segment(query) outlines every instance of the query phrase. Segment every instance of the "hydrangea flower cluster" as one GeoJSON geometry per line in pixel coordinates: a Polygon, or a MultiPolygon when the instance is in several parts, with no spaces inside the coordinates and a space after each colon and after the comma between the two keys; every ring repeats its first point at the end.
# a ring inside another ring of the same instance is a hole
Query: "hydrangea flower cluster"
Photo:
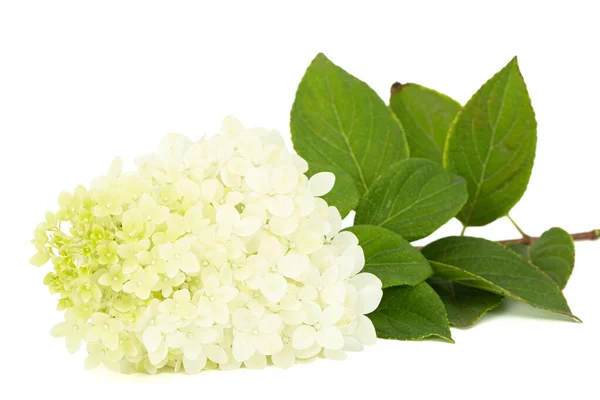
{"type": "Polygon", "coordinates": [[[355,235],[341,230],[341,215],[321,198],[333,187],[334,175],[321,172],[307,179],[307,162],[286,149],[279,133],[258,128],[244,129],[238,121],[229,116],[217,136],[194,143],[184,136],[171,134],[162,140],[158,153],[138,158],[136,172],[123,173],[120,158],[114,161],[107,176],[96,179],[89,190],[80,185],[73,193],[61,193],[57,214],[47,212],[46,220],[36,228],[33,242],[38,252],[30,262],[40,266],[50,260],[54,268],[44,279],[51,292],[59,294],[58,310],[65,310],[65,321],[53,327],[52,335],[65,338],[68,350],[75,353],[85,341],[87,350],[86,368],[102,365],[121,372],[157,372],[166,368],[194,373],[209,368],[231,369],[241,367],[264,368],[269,362],[283,368],[320,356],[336,359],[345,358],[345,350],[361,350],[363,345],[374,343],[376,336],[372,323],[365,315],[377,308],[382,296],[382,283],[374,275],[360,272],[364,265],[364,255],[355,235]]]}

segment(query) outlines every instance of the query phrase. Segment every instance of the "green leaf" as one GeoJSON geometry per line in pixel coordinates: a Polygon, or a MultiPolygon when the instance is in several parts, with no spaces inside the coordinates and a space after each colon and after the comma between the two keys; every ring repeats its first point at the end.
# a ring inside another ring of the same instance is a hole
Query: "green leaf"
{"type": "Polygon", "coordinates": [[[574,266],[575,258],[575,246],[572,236],[567,232],[560,228],[555,227],[543,233],[530,247],[520,243],[506,245],[508,248],[514,251],[546,273],[559,287],[560,289],[564,289],[571,275],[574,266]]]}
{"type": "Polygon", "coordinates": [[[378,337],[387,339],[408,340],[418,340],[432,336],[444,339],[453,343],[451,336],[447,315],[443,304],[436,292],[425,282],[424,282],[416,286],[400,286],[384,289],[383,298],[377,310],[368,315],[375,327],[378,337]]]}
{"type": "Polygon", "coordinates": [[[408,242],[399,235],[384,228],[368,225],[356,225],[347,229],[358,237],[360,245],[363,249],[365,256],[365,264],[364,271],[375,274],[382,282],[384,288],[393,286],[404,285],[414,286],[424,281],[432,275],[433,270],[423,255],[408,242]]]}
{"type": "Polygon", "coordinates": [[[356,211],[355,224],[367,224],[381,226],[391,230],[399,234],[407,240],[411,241],[426,237],[453,217],[466,202],[467,194],[464,179],[449,172],[439,165],[432,161],[424,159],[409,159],[397,163],[375,182],[369,192],[362,198],[356,211]]]}
{"type": "Polygon", "coordinates": [[[444,154],[444,164],[446,168],[466,178],[469,195],[469,200],[458,216],[465,226],[480,226],[485,225],[507,214],[523,195],[527,187],[534,161],[536,142],[536,123],[534,113],[526,87],[518,66],[516,57],[508,65],[482,86],[458,114],[449,133],[444,154]]]}
{"type": "Polygon", "coordinates": [[[436,91],[416,84],[401,84],[397,83],[392,86],[392,94],[390,100],[390,106],[400,121],[404,129],[412,157],[427,158],[442,165],[443,152],[447,135],[453,120],[461,108],[460,104],[451,98],[436,91]]]}
{"type": "Polygon", "coordinates": [[[541,309],[568,316],[579,321],[572,313],[561,291],[554,281],[534,265],[524,260],[517,254],[496,243],[484,239],[469,237],[447,237],[431,243],[422,249],[422,253],[430,262],[436,275],[462,284],[491,292],[527,303],[541,309]]]}
{"type": "Polygon", "coordinates": [[[370,87],[331,62],[323,54],[319,54],[311,63],[299,85],[291,113],[291,131],[294,148],[309,164],[309,175],[323,171],[348,174],[354,181],[359,195],[366,193],[376,179],[394,163],[409,157],[408,145],[401,125],[392,112],[370,87]]]}
{"type": "Polygon", "coordinates": [[[530,250],[530,254],[531,262],[551,277],[562,290],[565,287],[571,275],[575,260],[575,248],[572,236],[567,232],[560,228],[555,227],[542,234],[540,238],[533,243],[530,250]]]}
{"type": "Polygon", "coordinates": [[[462,285],[455,282],[434,276],[428,282],[440,297],[446,308],[450,325],[463,327],[471,325],[481,318],[484,314],[498,306],[501,302],[503,298],[502,296],[482,290],[462,285]]]}

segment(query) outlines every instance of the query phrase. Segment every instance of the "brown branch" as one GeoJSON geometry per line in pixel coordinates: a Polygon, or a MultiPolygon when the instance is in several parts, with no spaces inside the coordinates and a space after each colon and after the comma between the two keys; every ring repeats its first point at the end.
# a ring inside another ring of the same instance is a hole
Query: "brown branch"
{"type": "MultiPolygon", "coordinates": [[[[596,229],[588,232],[584,232],[571,234],[574,241],[582,241],[591,240],[591,241],[600,239],[600,229],[596,229]]],[[[526,235],[519,239],[503,240],[497,242],[503,244],[519,244],[530,245],[534,242],[540,238],[538,237],[531,237],[526,235]]]]}

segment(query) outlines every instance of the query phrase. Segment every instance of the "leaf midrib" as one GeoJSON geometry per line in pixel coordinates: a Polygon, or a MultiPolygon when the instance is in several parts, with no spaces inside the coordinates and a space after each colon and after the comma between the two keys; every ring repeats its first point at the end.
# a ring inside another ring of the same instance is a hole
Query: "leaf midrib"
{"type": "Polygon", "coordinates": [[[325,72],[324,76],[327,87],[331,105],[335,115],[339,128],[340,133],[344,141],[359,174],[360,180],[361,178],[361,183],[366,193],[368,190],[368,186],[365,179],[362,167],[359,163],[357,158],[350,144],[349,139],[343,127],[337,106],[335,103],[328,76],[325,72]]]}

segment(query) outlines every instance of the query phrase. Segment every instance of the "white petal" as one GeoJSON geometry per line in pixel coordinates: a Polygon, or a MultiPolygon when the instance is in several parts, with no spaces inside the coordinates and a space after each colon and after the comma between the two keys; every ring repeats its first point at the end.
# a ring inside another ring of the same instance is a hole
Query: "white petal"
{"type": "Polygon", "coordinates": [[[161,140],[159,147],[159,153],[160,157],[164,160],[173,161],[178,161],[182,160],[187,149],[192,143],[190,139],[185,136],[178,134],[169,134],[161,140]]]}
{"type": "Polygon", "coordinates": [[[80,349],[81,345],[81,340],[78,338],[71,336],[67,336],[65,339],[66,346],[69,353],[73,354],[77,352],[80,349]]]}
{"type": "Polygon", "coordinates": [[[379,278],[373,274],[369,273],[363,272],[351,278],[350,283],[354,286],[359,290],[369,287],[382,288],[382,284],[379,278]]]}
{"type": "Polygon", "coordinates": [[[343,335],[347,336],[352,335],[355,331],[358,324],[356,320],[352,320],[354,321],[351,321],[346,324],[337,326],[340,331],[343,335]]]}
{"type": "Polygon", "coordinates": [[[193,253],[189,252],[183,255],[179,264],[180,270],[188,274],[193,273],[200,271],[200,265],[196,257],[193,253]]]}
{"type": "Polygon", "coordinates": [[[292,349],[285,349],[280,352],[272,355],[271,360],[275,366],[284,369],[291,367],[295,362],[295,356],[292,349]]]}
{"type": "Polygon", "coordinates": [[[305,312],[305,322],[312,325],[318,323],[322,315],[322,311],[320,306],[316,302],[306,301],[303,304],[303,309],[305,312]]]}
{"type": "Polygon", "coordinates": [[[235,328],[244,331],[250,331],[258,326],[258,320],[254,314],[249,310],[245,308],[238,308],[233,312],[232,317],[232,323],[235,328]]]}
{"type": "Polygon", "coordinates": [[[337,247],[341,250],[345,250],[347,248],[351,246],[358,245],[359,241],[355,234],[349,231],[342,231],[337,234],[332,240],[332,244],[337,247]]]}
{"type": "Polygon", "coordinates": [[[367,317],[363,315],[359,315],[357,318],[357,325],[355,330],[353,336],[363,344],[370,345],[375,344],[376,340],[376,332],[373,324],[371,320],[367,317]]]}
{"type": "Polygon", "coordinates": [[[250,335],[241,333],[237,333],[233,340],[232,347],[232,353],[234,358],[239,362],[243,362],[247,360],[253,356],[256,350],[256,346],[254,342],[254,338],[250,335]]]}
{"type": "Polygon", "coordinates": [[[306,315],[304,309],[298,310],[280,310],[279,314],[286,325],[292,326],[296,326],[301,324],[305,319],[306,315]]]}
{"type": "Polygon", "coordinates": [[[260,332],[265,333],[273,333],[277,332],[281,329],[282,325],[282,320],[280,316],[276,314],[264,314],[260,319],[258,328],[260,332]]]}
{"type": "Polygon", "coordinates": [[[270,198],[268,205],[268,211],[272,214],[276,216],[283,217],[287,217],[291,216],[294,210],[294,203],[290,197],[281,195],[277,195],[270,198]]]}
{"type": "Polygon", "coordinates": [[[174,332],[177,327],[177,319],[173,315],[167,314],[160,314],[155,319],[155,326],[163,333],[170,333],[174,332]]]}
{"type": "Polygon", "coordinates": [[[295,154],[292,154],[293,161],[298,171],[299,172],[303,174],[307,171],[309,167],[307,161],[295,154]]]}
{"type": "Polygon", "coordinates": [[[196,332],[196,337],[200,343],[205,344],[210,344],[216,342],[219,338],[220,333],[218,329],[214,327],[209,327],[205,328],[199,328],[196,332]]]}
{"type": "Polygon", "coordinates": [[[332,360],[341,361],[345,360],[347,357],[346,353],[342,350],[336,350],[324,349],[323,352],[323,356],[328,359],[332,360]]]}
{"type": "Polygon", "coordinates": [[[281,236],[285,236],[289,235],[295,231],[298,227],[299,222],[298,219],[292,216],[293,217],[284,218],[275,216],[270,219],[269,224],[269,229],[275,234],[281,236]]]}
{"type": "Polygon", "coordinates": [[[315,343],[316,337],[316,332],[313,326],[303,325],[297,328],[294,332],[292,338],[292,344],[295,349],[300,350],[306,349],[310,347],[315,343]]]}
{"type": "Polygon", "coordinates": [[[218,192],[223,190],[222,184],[216,179],[208,179],[201,182],[200,187],[201,198],[207,202],[212,202],[216,197],[218,192]]]}
{"type": "Polygon", "coordinates": [[[246,174],[253,166],[251,162],[243,158],[239,157],[234,157],[228,162],[227,167],[230,172],[239,176],[245,176],[246,174]]]}
{"type": "Polygon", "coordinates": [[[362,351],[364,348],[360,341],[357,339],[351,336],[345,336],[344,339],[344,343],[343,350],[346,351],[362,351]]]}
{"type": "Polygon", "coordinates": [[[344,339],[341,333],[338,328],[331,326],[325,326],[320,329],[316,334],[316,342],[321,346],[326,349],[335,350],[341,349],[344,344],[344,339]]]}
{"type": "Polygon", "coordinates": [[[258,254],[261,258],[261,262],[263,259],[267,264],[266,266],[272,265],[276,265],[284,254],[284,249],[280,242],[273,236],[269,235],[265,235],[261,240],[258,250],[258,254]]]}
{"type": "Polygon", "coordinates": [[[323,288],[320,293],[321,299],[322,297],[323,302],[329,305],[336,305],[344,303],[346,291],[344,283],[338,282],[330,287],[323,288]]]}
{"type": "Polygon", "coordinates": [[[228,116],[223,120],[220,131],[221,135],[233,137],[237,137],[243,130],[243,126],[240,121],[236,118],[232,116],[228,116]]]}
{"type": "Polygon", "coordinates": [[[219,364],[223,364],[227,363],[228,359],[227,354],[224,349],[217,345],[209,344],[204,346],[204,352],[208,359],[214,362],[219,364]]]}
{"type": "Polygon", "coordinates": [[[343,257],[348,257],[354,260],[354,267],[353,271],[350,275],[354,275],[360,272],[363,268],[365,263],[365,259],[364,254],[362,247],[356,245],[352,245],[347,248],[342,254],[343,257]]]}
{"type": "Polygon", "coordinates": [[[108,176],[112,178],[116,178],[120,176],[122,172],[122,160],[120,157],[116,157],[111,164],[109,168],[109,171],[108,176]]]}
{"type": "Polygon", "coordinates": [[[270,273],[261,279],[261,284],[260,289],[262,293],[269,301],[276,302],[280,300],[284,295],[287,289],[287,281],[282,275],[274,273],[270,273]]]}
{"type": "Polygon", "coordinates": [[[53,327],[51,331],[51,335],[55,337],[64,337],[69,336],[72,332],[73,327],[70,323],[66,322],[61,322],[53,327]]]}
{"type": "Polygon", "coordinates": [[[225,185],[226,186],[230,188],[239,188],[241,183],[242,179],[240,176],[235,174],[228,169],[225,168],[221,170],[220,174],[221,180],[225,185]]]}
{"type": "Polygon", "coordinates": [[[149,360],[152,365],[157,366],[164,362],[168,354],[168,348],[166,344],[167,343],[162,342],[158,349],[154,352],[149,352],[148,355],[149,360]]]}
{"type": "Polygon", "coordinates": [[[316,356],[322,351],[322,347],[320,346],[315,342],[313,345],[306,349],[302,350],[297,350],[295,353],[297,359],[308,360],[316,356]]]}
{"type": "Polygon", "coordinates": [[[279,352],[283,349],[283,343],[281,337],[278,333],[271,333],[269,334],[263,334],[258,337],[257,344],[257,349],[261,354],[266,355],[272,355],[279,352]]]}
{"type": "Polygon", "coordinates": [[[287,277],[294,279],[298,277],[304,273],[310,266],[310,260],[308,256],[292,252],[290,252],[281,259],[278,264],[278,269],[280,273],[287,277]]]}
{"type": "Polygon", "coordinates": [[[323,325],[333,325],[339,321],[342,317],[344,313],[344,307],[340,305],[333,305],[328,307],[324,308],[319,318],[319,322],[323,325]]]}
{"type": "Polygon", "coordinates": [[[331,191],[335,183],[335,175],[330,172],[321,172],[314,175],[310,178],[308,183],[309,189],[313,195],[319,197],[324,195],[331,191]]]}
{"type": "Polygon", "coordinates": [[[261,193],[266,194],[270,192],[271,188],[268,169],[264,167],[256,167],[249,170],[245,176],[245,180],[249,188],[257,193],[261,193]]]}
{"type": "Polygon", "coordinates": [[[203,370],[207,363],[207,359],[204,354],[200,354],[195,360],[191,360],[185,357],[183,359],[183,365],[186,373],[191,374],[196,374],[203,370]]]}
{"type": "Polygon", "coordinates": [[[202,344],[197,340],[186,340],[182,347],[182,351],[185,357],[191,360],[195,360],[200,357],[203,351],[202,344]]]}
{"type": "Polygon", "coordinates": [[[260,227],[261,221],[258,217],[254,216],[249,216],[244,218],[235,224],[235,233],[240,236],[245,237],[250,236],[256,232],[260,227]]]}
{"type": "Polygon", "coordinates": [[[374,287],[368,287],[358,291],[357,308],[357,312],[363,314],[367,314],[375,310],[379,305],[383,295],[382,289],[374,287]]]}
{"type": "Polygon", "coordinates": [[[162,334],[158,328],[153,325],[149,325],[144,331],[142,337],[142,341],[149,353],[154,352],[158,350],[161,344],[163,338],[162,334]]]}
{"type": "Polygon", "coordinates": [[[216,301],[226,303],[231,301],[236,297],[238,293],[238,289],[234,287],[230,286],[219,287],[215,292],[215,299],[216,301]]]}
{"type": "Polygon", "coordinates": [[[267,365],[267,361],[265,356],[257,353],[249,359],[244,362],[245,366],[250,369],[264,369],[267,365]]]}
{"type": "Polygon", "coordinates": [[[328,221],[330,225],[330,229],[327,233],[328,237],[332,237],[338,234],[341,228],[342,223],[342,219],[341,215],[339,211],[336,207],[332,206],[328,208],[328,221]]]}
{"type": "Polygon", "coordinates": [[[280,194],[284,194],[289,193],[297,187],[298,183],[298,172],[295,166],[289,164],[274,168],[271,177],[271,182],[272,188],[276,193],[280,194]]]}
{"type": "Polygon", "coordinates": [[[234,225],[240,221],[240,216],[238,211],[233,205],[229,204],[223,204],[217,209],[216,216],[216,221],[218,224],[229,225],[234,225]]]}
{"type": "Polygon", "coordinates": [[[328,287],[333,285],[337,282],[339,281],[339,268],[335,265],[332,266],[328,268],[322,273],[320,282],[322,287],[328,287]]]}
{"type": "Polygon", "coordinates": [[[295,197],[294,201],[297,207],[297,212],[298,216],[303,217],[310,214],[314,211],[315,207],[315,198],[309,193],[299,195],[295,197]]]}
{"type": "Polygon", "coordinates": [[[296,235],[296,250],[304,254],[310,254],[320,249],[323,245],[324,237],[316,232],[303,232],[296,235]]]}
{"type": "Polygon", "coordinates": [[[179,331],[178,331],[173,332],[173,333],[166,335],[165,339],[168,346],[173,349],[181,347],[185,341],[185,337],[183,333],[179,331]]]}
{"type": "Polygon", "coordinates": [[[212,316],[217,324],[224,324],[228,322],[229,318],[229,310],[227,304],[221,303],[213,303],[211,306],[211,312],[212,316]]]}

